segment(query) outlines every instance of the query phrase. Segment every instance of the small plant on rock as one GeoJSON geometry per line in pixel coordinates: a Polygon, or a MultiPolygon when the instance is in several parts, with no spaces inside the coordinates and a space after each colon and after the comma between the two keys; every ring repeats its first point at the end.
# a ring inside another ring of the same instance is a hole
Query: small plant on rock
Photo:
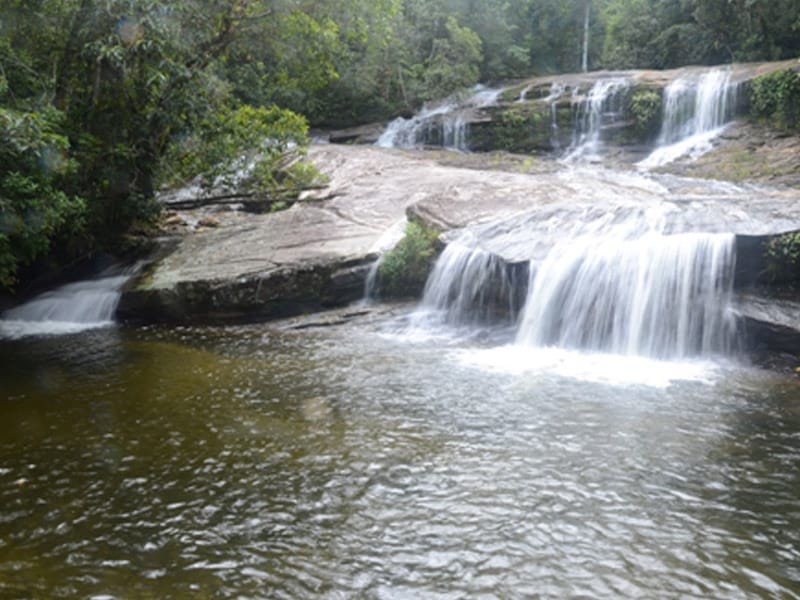
{"type": "Polygon", "coordinates": [[[435,261],[436,249],[435,243],[439,233],[414,222],[407,224],[405,237],[390,251],[383,257],[378,272],[378,283],[380,295],[384,297],[409,297],[418,296],[423,291],[426,281],[435,261]]]}
{"type": "Polygon", "coordinates": [[[793,232],[781,235],[771,239],[767,244],[765,249],[766,269],[766,274],[771,282],[786,283],[795,281],[800,278],[800,232],[793,232]]]}

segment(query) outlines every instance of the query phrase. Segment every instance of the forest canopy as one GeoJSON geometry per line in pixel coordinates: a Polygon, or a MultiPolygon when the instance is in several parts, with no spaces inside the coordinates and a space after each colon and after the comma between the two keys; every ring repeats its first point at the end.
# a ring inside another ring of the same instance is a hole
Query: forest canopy
{"type": "MultiPolygon", "coordinates": [[[[119,251],[121,235],[152,222],[160,210],[153,198],[158,188],[197,176],[216,177],[256,150],[262,154],[259,172],[265,185],[293,184],[293,175],[276,177],[285,153],[303,151],[309,126],[335,127],[388,118],[415,110],[424,102],[475,84],[542,74],[602,68],[668,68],[682,65],[777,59],[800,56],[800,0],[317,0],[0,0],[0,288],[10,289],[55,256],[60,264],[102,248],[119,251]]],[[[310,174],[301,170],[298,182],[310,174]]]]}

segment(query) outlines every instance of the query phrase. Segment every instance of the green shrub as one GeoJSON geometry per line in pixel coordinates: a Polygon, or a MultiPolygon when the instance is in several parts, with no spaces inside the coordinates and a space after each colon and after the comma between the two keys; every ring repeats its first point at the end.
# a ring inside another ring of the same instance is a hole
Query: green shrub
{"type": "Polygon", "coordinates": [[[766,274],[771,282],[785,283],[800,279],[800,232],[793,232],[784,234],[773,238],[768,242],[765,249],[766,269],[766,274]]]}
{"type": "Polygon", "coordinates": [[[19,271],[45,256],[61,239],[77,238],[83,230],[86,207],[85,199],[64,192],[61,188],[75,169],[74,161],[69,158],[69,146],[67,138],[60,133],[60,114],[54,111],[36,112],[13,111],[0,106],[0,287],[11,290],[17,282],[19,271]]]}
{"type": "Polygon", "coordinates": [[[649,89],[640,89],[631,94],[628,108],[635,121],[635,127],[637,135],[647,138],[655,136],[658,132],[661,121],[662,100],[660,95],[656,91],[649,89]]]}
{"type": "Polygon", "coordinates": [[[791,69],[785,69],[761,76],[752,81],[750,88],[751,113],[758,119],[768,121],[770,125],[786,130],[795,130],[800,128],[800,74],[791,69]]]}
{"type": "Polygon", "coordinates": [[[381,297],[407,297],[418,296],[423,290],[428,276],[433,266],[436,253],[435,243],[439,232],[425,228],[416,222],[411,222],[407,225],[405,237],[390,251],[382,259],[378,273],[378,287],[381,297]]]}

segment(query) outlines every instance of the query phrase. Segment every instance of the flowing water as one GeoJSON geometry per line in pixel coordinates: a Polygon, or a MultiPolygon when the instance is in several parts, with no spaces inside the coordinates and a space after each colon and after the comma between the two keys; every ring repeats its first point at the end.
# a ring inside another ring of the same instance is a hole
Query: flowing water
{"type": "Polygon", "coordinates": [[[0,337],[22,337],[30,335],[57,334],[72,333],[88,329],[108,326],[112,324],[123,286],[138,269],[138,266],[126,269],[112,268],[95,279],[71,283],[42,294],[22,305],[4,312],[0,321],[0,337]]]}
{"type": "Polygon", "coordinates": [[[2,386],[0,429],[0,597],[17,598],[568,598],[799,598],[800,591],[800,387],[797,382],[736,364],[666,362],[569,351],[519,349],[496,340],[464,340],[445,336],[416,341],[404,333],[402,308],[397,314],[337,329],[277,330],[269,327],[102,329],[54,338],[30,338],[1,342],[2,386]]]}
{"type": "Polygon", "coordinates": [[[538,268],[532,270],[528,296],[517,339],[521,344],[607,351],[621,354],[662,358],[681,358],[714,354],[728,355],[732,350],[736,328],[731,307],[734,265],[734,235],[691,233],[668,235],[649,232],[633,239],[616,236],[590,237],[557,244],[538,268]]]}
{"type": "Polygon", "coordinates": [[[578,104],[578,113],[574,130],[572,146],[565,157],[566,162],[589,161],[598,161],[602,160],[603,142],[603,131],[610,128],[622,121],[623,111],[623,92],[629,88],[631,82],[625,78],[612,77],[598,80],[590,89],[586,98],[581,100],[578,104]]]}
{"type": "Polygon", "coordinates": [[[645,168],[653,168],[665,165],[683,156],[698,157],[711,149],[711,142],[723,131],[726,124],[732,119],[736,101],[737,85],[731,82],[730,71],[722,69],[714,69],[701,74],[680,77],[668,85],[664,92],[664,114],[662,127],[657,143],[657,148],[645,159],[638,164],[645,168]]]}
{"type": "Polygon", "coordinates": [[[495,104],[503,89],[490,89],[481,85],[474,87],[466,98],[456,95],[437,104],[427,105],[417,114],[408,119],[400,117],[391,122],[375,144],[384,147],[412,148],[423,145],[440,146],[449,149],[464,151],[469,150],[468,128],[469,117],[479,110],[495,104]]]}

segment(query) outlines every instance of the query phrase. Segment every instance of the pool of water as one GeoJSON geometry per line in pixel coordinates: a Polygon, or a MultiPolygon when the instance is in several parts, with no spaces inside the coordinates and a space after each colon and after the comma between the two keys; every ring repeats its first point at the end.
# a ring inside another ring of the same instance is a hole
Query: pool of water
{"type": "Polygon", "coordinates": [[[800,598],[800,382],[742,365],[714,363],[668,363],[555,351],[525,352],[496,340],[401,334],[395,321],[387,317],[344,326],[296,331],[274,327],[99,329],[72,335],[0,340],[0,597],[129,598],[520,598],[525,597],[800,598]]]}

